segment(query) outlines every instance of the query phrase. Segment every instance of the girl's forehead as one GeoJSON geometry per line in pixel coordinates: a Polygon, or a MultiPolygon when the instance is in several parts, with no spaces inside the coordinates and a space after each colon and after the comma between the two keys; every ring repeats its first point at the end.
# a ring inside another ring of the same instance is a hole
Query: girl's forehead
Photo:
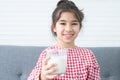
{"type": "Polygon", "coordinates": [[[78,21],[75,15],[73,14],[75,13],[69,12],[62,12],[58,21],[67,21],[78,22],[78,21]]]}
{"type": "Polygon", "coordinates": [[[59,15],[62,16],[74,16],[75,18],[75,14],[73,12],[67,11],[65,12],[63,12],[59,15]]]}

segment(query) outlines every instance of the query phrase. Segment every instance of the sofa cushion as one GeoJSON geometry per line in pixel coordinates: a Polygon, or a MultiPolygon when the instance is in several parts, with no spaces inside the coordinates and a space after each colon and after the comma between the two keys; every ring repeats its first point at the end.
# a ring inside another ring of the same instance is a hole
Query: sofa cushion
{"type": "Polygon", "coordinates": [[[99,47],[94,48],[96,47],[90,49],[94,52],[94,53],[97,59],[100,66],[101,72],[101,77],[102,79],[100,80],[120,80],[120,47],[101,47],[97,48],[99,47]]]}
{"type": "Polygon", "coordinates": [[[40,54],[44,47],[31,47],[15,46],[0,46],[0,80],[27,80],[27,78],[29,74],[34,67],[40,54]]]}

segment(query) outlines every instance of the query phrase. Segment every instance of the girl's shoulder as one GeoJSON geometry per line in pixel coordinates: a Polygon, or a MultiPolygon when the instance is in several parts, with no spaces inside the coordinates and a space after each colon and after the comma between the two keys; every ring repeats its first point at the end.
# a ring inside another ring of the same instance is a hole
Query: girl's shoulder
{"type": "Polygon", "coordinates": [[[93,53],[91,49],[87,48],[85,48],[79,47],[78,49],[83,52],[87,53],[91,52],[90,53],[92,52],[93,53]]]}
{"type": "Polygon", "coordinates": [[[77,50],[79,54],[86,56],[93,56],[94,54],[92,50],[88,48],[85,48],[79,47],[75,49],[77,50]]]}

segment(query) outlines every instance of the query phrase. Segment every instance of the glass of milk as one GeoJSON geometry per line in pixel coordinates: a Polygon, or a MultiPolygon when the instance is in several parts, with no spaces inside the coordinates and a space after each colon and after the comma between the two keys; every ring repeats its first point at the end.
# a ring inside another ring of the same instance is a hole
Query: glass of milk
{"type": "Polygon", "coordinates": [[[66,73],[67,63],[67,54],[68,50],[66,49],[49,49],[51,50],[47,50],[47,56],[50,56],[50,60],[48,61],[48,65],[52,63],[58,64],[56,66],[57,70],[58,71],[52,74],[65,74],[66,73]]]}

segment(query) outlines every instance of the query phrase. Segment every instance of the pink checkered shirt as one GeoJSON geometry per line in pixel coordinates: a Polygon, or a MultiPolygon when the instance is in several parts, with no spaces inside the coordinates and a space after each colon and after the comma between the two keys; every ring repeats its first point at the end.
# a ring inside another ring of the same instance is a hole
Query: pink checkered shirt
{"type": "MultiPolygon", "coordinates": [[[[68,48],[67,61],[67,67],[66,74],[58,77],[54,79],[51,80],[101,80],[100,77],[100,69],[95,57],[92,51],[84,48],[77,47],[75,48],[68,48]]],[[[32,71],[29,77],[28,76],[28,80],[40,80],[39,77],[39,76],[41,73],[42,65],[42,61],[46,56],[46,50],[49,49],[58,49],[58,47],[56,46],[52,46],[48,48],[43,51],[40,56],[36,65],[32,71]]]]}

